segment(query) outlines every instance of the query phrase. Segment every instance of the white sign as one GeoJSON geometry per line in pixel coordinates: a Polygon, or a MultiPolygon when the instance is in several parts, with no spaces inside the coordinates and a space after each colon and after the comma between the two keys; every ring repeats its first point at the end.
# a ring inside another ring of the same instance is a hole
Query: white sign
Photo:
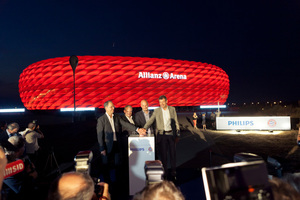
{"type": "Polygon", "coordinates": [[[217,117],[216,120],[216,126],[217,130],[291,130],[291,126],[290,117],[288,116],[269,116],[267,117],[217,117]]]}
{"type": "Polygon", "coordinates": [[[182,75],[178,74],[165,72],[161,74],[146,72],[139,72],[138,78],[155,79],[162,79],[162,78],[166,80],[169,79],[187,79],[187,76],[186,75],[182,75]]]}
{"type": "Polygon", "coordinates": [[[144,168],[145,164],[145,161],[148,161],[155,160],[155,144],[154,135],[145,137],[141,137],[133,135],[133,136],[128,137],[128,141],[129,171],[129,181],[130,195],[133,195],[138,192],[142,190],[146,185],[146,177],[144,168]]]}

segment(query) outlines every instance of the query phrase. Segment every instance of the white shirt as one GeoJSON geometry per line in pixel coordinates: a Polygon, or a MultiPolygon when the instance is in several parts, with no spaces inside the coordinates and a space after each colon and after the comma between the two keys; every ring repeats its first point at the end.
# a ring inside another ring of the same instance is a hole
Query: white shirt
{"type": "Polygon", "coordinates": [[[13,136],[17,134],[15,133],[13,134],[9,133],[8,129],[6,129],[6,134],[7,132],[8,137],[12,137],[13,136]]]}
{"type": "Polygon", "coordinates": [[[18,132],[24,137],[24,135],[27,131],[31,131],[31,129],[27,128],[23,131],[18,132]]]}
{"type": "Polygon", "coordinates": [[[115,132],[114,119],[113,118],[114,114],[113,113],[111,118],[106,112],[106,114],[107,116],[111,125],[113,132],[113,141],[117,141],[116,133],[115,132]]]}
{"type": "Polygon", "coordinates": [[[135,124],[132,118],[132,115],[130,118],[125,115],[127,119],[128,119],[131,124],[135,124]]]}
{"type": "Polygon", "coordinates": [[[171,122],[170,113],[168,107],[167,108],[165,111],[162,107],[161,109],[162,109],[164,124],[164,131],[170,131],[172,130],[171,126],[171,122]]]}
{"type": "MultiPolygon", "coordinates": [[[[144,115],[146,122],[150,119],[150,111],[147,112],[149,113],[145,113],[144,111],[142,111],[144,115]]],[[[151,128],[148,128],[147,132],[149,133],[147,134],[151,134],[151,128]]]]}

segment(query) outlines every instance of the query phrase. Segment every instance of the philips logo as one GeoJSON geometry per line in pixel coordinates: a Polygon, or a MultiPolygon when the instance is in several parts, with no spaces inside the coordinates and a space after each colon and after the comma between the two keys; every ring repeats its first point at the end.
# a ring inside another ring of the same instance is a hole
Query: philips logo
{"type": "Polygon", "coordinates": [[[144,148],[130,148],[131,151],[145,151],[144,148]]]}
{"type": "Polygon", "coordinates": [[[253,126],[254,124],[254,122],[252,121],[228,121],[228,125],[231,126],[253,126]]]}

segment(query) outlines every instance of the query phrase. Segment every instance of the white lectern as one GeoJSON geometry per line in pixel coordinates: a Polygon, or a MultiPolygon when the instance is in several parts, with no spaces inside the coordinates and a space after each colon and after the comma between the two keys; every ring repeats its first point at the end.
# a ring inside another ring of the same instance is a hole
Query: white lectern
{"type": "Polygon", "coordinates": [[[144,168],[145,164],[145,161],[155,160],[155,142],[154,135],[141,137],[137,135],[138,136],[134,135],[128,137],[128,141],[129,171],[129,183],[130,195],[134,195],[136,193],[140,191],[145,187],[146,179],[144,168]]]}

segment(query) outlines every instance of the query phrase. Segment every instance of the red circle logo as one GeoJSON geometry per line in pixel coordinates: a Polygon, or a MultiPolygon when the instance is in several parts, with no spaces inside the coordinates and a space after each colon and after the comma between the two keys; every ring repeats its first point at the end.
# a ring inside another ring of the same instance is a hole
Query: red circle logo
{"type": "Polygon", "coordinates": [[[268,122],[269,127],[275,127],[277,123],[276,122],[274,119],[270,119],[268,122]]]}
{"type": "Polygon", "coordinates": [[[163,78],[167,80],[168,78],[169,80],[169,73],[168,72],[164,72],[163,74],[163,78]]]}

